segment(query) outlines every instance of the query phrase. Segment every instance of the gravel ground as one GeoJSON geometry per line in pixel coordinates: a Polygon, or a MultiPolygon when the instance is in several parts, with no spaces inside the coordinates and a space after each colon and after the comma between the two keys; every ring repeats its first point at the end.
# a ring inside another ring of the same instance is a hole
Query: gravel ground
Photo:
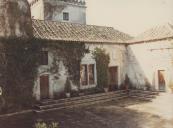
{"type": "Polygon", "coordinates": [[[33,128],[35,122],[39,120],[45,121],[46,122],[50,122],[54,121],[59,122],[60,128],[159,128],[173,128],[173,114],[170,112],[173,112],[173,94],[172,94],[167,95],[163,94],[156,99],[155,99],[151,102],[143,102],[136,99],[133,99],[129,98],[118,101],[114,101],[101,104],[94,105],[87,107],[83,107],[67,110],[65,110],[49,112],[37,115],[35,114],[27,114],[13,117],[3,118],[0,119],[0,128],[33,128]]]}

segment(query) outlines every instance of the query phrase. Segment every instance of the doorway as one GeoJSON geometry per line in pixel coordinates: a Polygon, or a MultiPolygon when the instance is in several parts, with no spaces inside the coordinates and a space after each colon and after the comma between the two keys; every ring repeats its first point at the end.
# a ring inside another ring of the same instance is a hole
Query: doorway
{"type": "Polygon", "coordinates": [[[117,89],[118,87],[118,67],[116,66],[112,67],[109,67],[109,89],[112,91],[117,89]]]}
{"type": "Polygon", "coordinates": [[[166,91],[166,87],[165,76],[165,70],[158,70],[158,83],[159,91],[166,91]]]}
{"type": "Polygon", "coordinates": [[[40,76],[40,93],[41,99],[48,99],[49,97],[49,76],[47,75],[44,75],[40,76]]]}

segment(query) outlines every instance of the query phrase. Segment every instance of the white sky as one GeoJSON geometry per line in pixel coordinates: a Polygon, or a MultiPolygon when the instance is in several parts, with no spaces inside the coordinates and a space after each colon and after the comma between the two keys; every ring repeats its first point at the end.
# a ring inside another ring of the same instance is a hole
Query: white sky
{"type": "Polygon", "coordinates": [[[106,26],[111,26],[119,30],[130,34],[134,36],[146,30],[147,29],[159,24],[169,23],[173,23],[173,0],[86,0],[87,6],[87,24],[101,25],[106,26]]]}
{"type": "Polygon", "coordinates": [[[87,23],[90,24],[100,25],[109,26],[113,26],[114,28],[119,30],[130,34],[134,36],[144,31],[149,28],[159,24],[169,23],[173,22],[173,0],[86,0],[87,4],[87,23]]]}

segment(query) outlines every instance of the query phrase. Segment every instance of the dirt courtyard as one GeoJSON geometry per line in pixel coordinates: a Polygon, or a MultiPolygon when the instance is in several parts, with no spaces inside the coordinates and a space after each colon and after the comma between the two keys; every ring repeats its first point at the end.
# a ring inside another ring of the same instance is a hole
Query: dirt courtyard
{"type": "Polygon", "coordinates": [[[75,109],[57,111],[49,112],[41,114],[29,114],[12,117],[5,118],[1,118],[0,121],[0,128],[33,128],[34,123],[39,120],[45,121],[46,122],[50,122],[55,121],[59,123],[60,128],[173,128],[173,94],[169,94],[163,93],[151,102],[146,102],[142,101],[132,98],[123,99],[119,101],[114,101],[101,104],[94,105],[87,107],[73,108],[75,109]]]}

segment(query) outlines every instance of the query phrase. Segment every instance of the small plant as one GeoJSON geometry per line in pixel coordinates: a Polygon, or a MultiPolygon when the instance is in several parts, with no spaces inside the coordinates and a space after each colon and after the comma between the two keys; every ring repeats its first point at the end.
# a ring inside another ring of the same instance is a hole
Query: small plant
{"type": "Polygon", "coordinates": [[[67,78],[65,85],[65,90],[64,88],[66,95],[66,97],[70,97],[71,89],[71,84],[69,78],[67,78]]]}
{"type": "Polygon", "coordinates": [[[47,124],[44,122],[39,122],[35,124],[34,128],[59,128],[59,127],[58,123],[54,122],[50,123],[52,124],[47,124]]]}

